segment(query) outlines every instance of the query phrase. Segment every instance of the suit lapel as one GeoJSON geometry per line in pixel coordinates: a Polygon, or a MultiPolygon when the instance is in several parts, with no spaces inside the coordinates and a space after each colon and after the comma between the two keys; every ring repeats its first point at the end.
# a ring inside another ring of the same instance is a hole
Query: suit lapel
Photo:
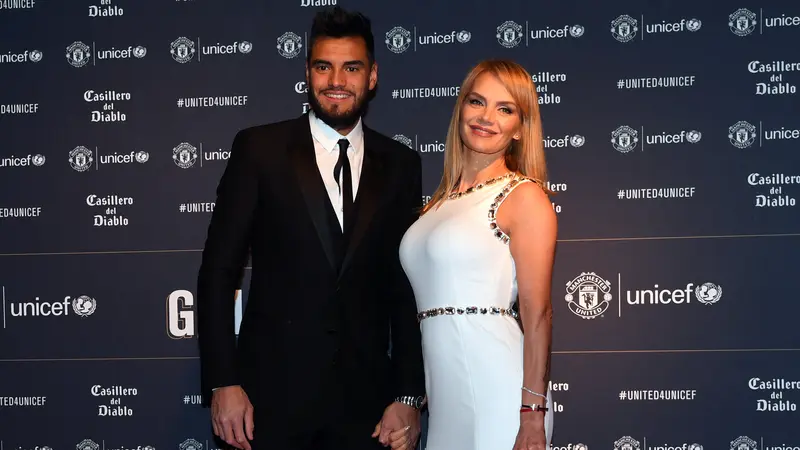
{"type": "Polygon", "coordinates": [[[303,115],[298,121],[297,129],[289,146],[289,156],[297,176],[297,180],[305,201],[306,208],[315,227],[322,246],[332,269],[337,270],[338,266],[333,240],[331,234],[331,227],[327,215],[334,213],[316,162],[315,150],[307,115],[303,115]]]}
{"type": "Polygon", "coordinates": [[[340,271],[340,277],[348,268],[374,217],[380,203],[381,197],[385,192],[385,185],[386,181],[385,166],[381,151],[375,147],[375,142],[372,131],[364,125],[364,156],[355,203],[356,216],[352,224],[345,227],[345,234],[347,241],[347,248],[340,271]]]}

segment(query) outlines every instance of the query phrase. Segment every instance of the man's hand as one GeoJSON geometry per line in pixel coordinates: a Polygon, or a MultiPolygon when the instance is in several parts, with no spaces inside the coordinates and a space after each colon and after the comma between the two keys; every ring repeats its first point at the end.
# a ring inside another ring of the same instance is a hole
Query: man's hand
{"type": "Polygon", "coordinates": [[[213,430],[215,434],[228,444],[243,450],[252,450],[248,440],[253,440],[253,407],[243,389],[239,386],[228,386],[217,389],[213,394],[211,404],[211,410],[213,430]]]}
{"type": "Polygon", "coordinates": [[[420,434],[420,412],[404,403],[394,402],[385,409],[382,419],[376,426],[372,437],[377,437],[380,443],[385,446],[389,445],[393,450],[412,450],[416,448],[417,440],[420,434]]]}

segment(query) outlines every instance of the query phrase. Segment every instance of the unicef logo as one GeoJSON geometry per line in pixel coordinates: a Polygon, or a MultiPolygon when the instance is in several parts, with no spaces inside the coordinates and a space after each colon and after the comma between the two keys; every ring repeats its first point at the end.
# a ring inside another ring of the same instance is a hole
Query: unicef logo
{"type": "Polygon", "coordinates": [[[43,58],[43,52],[38,50],[32,50],[29,55],[31,61],[35,63],[40,62],[43,58]]]}
{"type": "Polygon", "coordinates": [[[411,139],[403,135],[399,134],[393,136],[393,139],[403,144],[412,149],[413,149],[413,143],[411,139]]]}
{"type": "Polygon", "coordinates": [[[82,172],[87,171],[91,166],[93,162],[92,151],[83,146],[78,146],[69,153],[69,162],[71,166],[75,171],[82,172]]]}
{"type": "Polygon", "coordinates": [[[90,49],[84,42],[76,41],[69,45],[66,49],[66,60],[74,67],[83,67],[88,63],[91,57],[90,49]]]}
{"type": "Polygon", "coordinates": [[[722,295],[722,286],[713,283],[707,282],[700,285],[695,288],[695,295],[698,301],[706,305],[714,304],[719,301],[722,295]]]}
{"type": "Polygon", "coordinates": [[[95,312],[96,308],[96,300],[86,295],[82,295],[72,300],[72,308],[76,314],[82,317],[87,317],[91,315],[95,312]]]}
{"type": "Polygon", "coordinates": [[[496,28],[496,36],[498,43],[507,48],[512,48],[517,46],[520,44],[523,37],[522,26],[513,21],[507,21],[496,28]]]}
{"type": "Polygon", "coordinates": [[[579,25],[575,24],[577,25],[573,25],[569,28],[569,32],[571,36],[577,38],[583,36],[585,32],[585,28],[583,26],[579,25]]]}
{"type": "Polygon", "coordinates": [[[583,146],[585,142],[585,137],[581,135],[574,135],[570,137],[570,145],[577,148],[583,146]]]}
{"type": "Polygon", "coordinates": [[[697,143],[701,140],[702,136],[701,132],[697,130],[691,130],[686,132],[686,137],[688,142],[693,144],[697,143]]]}
{"type": "Polygon", "coordinates": [[[701,20],[700,20],[696,18],[693,18],[688,20],[686,25],[688,30],[691,32],[695,32],[699,30],[701,28],[702,24],[701,20]]]}
{"type": "Polygon", "coordinates": [[[135,155],[135,160],[139,163],[146,163],[149,159],[149,153],[145,151],[137,151],[135,155]]]}
{"type": "Polygon", "coordinates": [[[564,446],[549,446],[550,450],[588,450],[588,446],[586,444],[580,443],[576,443],[574,444],[570,443],[564,446]]]}
{"type": "Polygon", "coordinates": [[[173,148],[173,162],[179,167],[185,169],[192,167],[194,165],[197,158],[197,149],[189,143],[184,142],[173,148]]]}
{"type": "Polygon", "coordinates": [[[463,30],[456,34],[456,39],[461,43],[466,43],[470,41],[471,39],[471,34],[469,31],[463,30]]]}
{"type": "Polygon", "coordinates": [[[409,48],[411,41],[411,33],[402,27],[397,26],[388,31],[385,36],[385,43],[388,49],[394,53],[399,54],[404,52],[409,48]]]}
{"type": "Polygon", "coordinates": [[[251,52],[253,47],[252,43],[248,41],[244,41],[238,44],[238,48],[239,52],[243,54],[247,54],[251,52]]]}
{"type": "Polygon", "coordinates": [[[46,160],[46,156],[39,154],[33,156],[32,161],[32,162],[35,166],[40,167],[44,165],[46,160]]]}
{"type": "Polygon", "coordinates": [[[638,132],[629,126],[625,125],[617,128],[612,134],[611,143],[616,150],[622,153],[627,153],[631,151],[635,148],[638,141],[638,132]]]}
{"type": "Polygon", "coordinates": [[[622,15],[611,22],[611,32],[613,37],[620,42],[628,42],[635,38],[637,31],[638,31],[637,20],[628,15],[622,15]]]}
{"type": "Polygon", "coordinates": [[[753,32],[758,22],[756,18],[756,14],[745,8],[741,8],[729,15],[728,26],[732,33],[741,37],[749,35],[753,32]]]}
{"type": "Polygon", "coordinates": [[[173,41],[170,46],[170,54],[175,61],[183,64],[192,60],[195,53],[194,42],[184,37],[180,37],[173,41]]]}
{"type": "Polygon", "coordinates": [[[729,142],[734,146],[741,149],[748,148],[754,143],[756,136],[756,130],[755,126],[746,121],[740,121],[728,128],[728,134],[729,142]]]}
{"type": "Polygon", "coordinates": [[[277,39],[277,48],[280,55],[288,59],[292,59],[299,55],[301,50],[303,47],[301,38],[297,34],[290,32],[286,32],[277,39]]]}
{"type": "Polygon", "coordinates": [[[147,50],[144,46],[136,46],[133,50],[133,54],[136,58],[140,59],[146,56],[147,50]]]}

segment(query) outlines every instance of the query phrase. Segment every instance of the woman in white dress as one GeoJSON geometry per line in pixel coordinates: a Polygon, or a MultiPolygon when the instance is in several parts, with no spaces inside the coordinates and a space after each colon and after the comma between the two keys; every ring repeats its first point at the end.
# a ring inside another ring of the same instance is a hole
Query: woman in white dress
{"type": "MultiPolygon", "coordinates": [[[[553,414],[549,386],[551,343],[551,283],[558,226],[548,191],[541,121],[536,90],[530,74],[522,66],[510,61],[485,61],[474,67],[463,82],[447,135],[442,182],[419,218],[406,232],[400,247],[401,261],[415,292],[423,341],[429,423],[426,450],[544,450],[550,447],[553,429],[553,414]]],[[[403,448],[403,436],[392,447],[403,448]]]]}

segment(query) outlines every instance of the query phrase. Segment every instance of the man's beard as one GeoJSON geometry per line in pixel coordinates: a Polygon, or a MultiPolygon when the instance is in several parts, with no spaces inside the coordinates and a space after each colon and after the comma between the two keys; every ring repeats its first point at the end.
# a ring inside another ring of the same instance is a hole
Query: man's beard
{"type": "Polygon", "coordinates": [[[348,111],[343,113],[338,111],[332,114],[325,110],[310,88],[307,91],[308,102],[312,110],[317,117],[332,128],[337,130],[351,127],[363,116],[366,111],[368,106],[367,95],[355,100],[354,106],[348,111]]]}

